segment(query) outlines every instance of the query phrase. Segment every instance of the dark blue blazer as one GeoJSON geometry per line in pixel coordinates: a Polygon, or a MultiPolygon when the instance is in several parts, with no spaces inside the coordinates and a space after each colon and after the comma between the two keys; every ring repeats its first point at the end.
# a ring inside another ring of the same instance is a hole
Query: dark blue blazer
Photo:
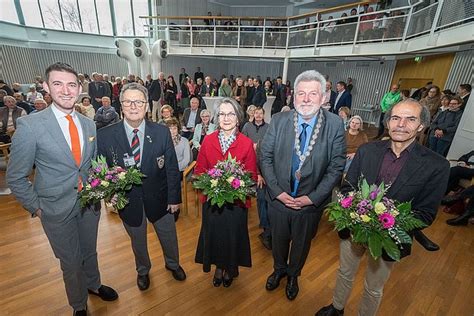
{"type": "MultiPolygon", "coordinates": [[[[141,160],[141,172],[145,174],[142,185],[133,187],[127,195],[129,202],[124,209],[119,211],[119,215],[124,222],[133,227],[138,227],[143,221],[143,208],[149,221],[153,223],[167,214],[167,204],[181,204],[181,179],[175,150],[169,129],[161,124],[146,121],[144,141],[141,160]]],[[[97,137],[98,154],[106,157],[109,167],[114,163],[114,155],[118,164],[125,169],[123,158],[125,153],[133,157],[126,133],[124,123],[121,121],[98,130],[97,137]]]]}
{"type": "Polygon", "coordinates": [[[262,85],[259,85],[258,88],[255,89],[255,92],[252,99],[252,104],[258,107],[263,107],[263,106],[267,100],[266,96],[265,91],[262,85]]]}
{"type": "Polygon", "coordinates": [[[331,112],[338,114],[339,109],[344,106],[351,108],[352,102],[352,95],[347,91],[349,90],[345,90],[340,98],[336,104],[337,92],[336,94],[336,98],[334,99],[334,103],[335,103],[331,108],[331,112]]]}

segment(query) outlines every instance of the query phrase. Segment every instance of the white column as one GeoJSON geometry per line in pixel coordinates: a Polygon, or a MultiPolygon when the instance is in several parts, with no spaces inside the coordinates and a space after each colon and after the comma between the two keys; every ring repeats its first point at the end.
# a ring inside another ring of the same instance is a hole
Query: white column
{"type": "Polygon", "coordinates": [[[289,59],[288,57],[285,57],[284,60],[283,68],[282,79],[283,84],[286,84],[288,71],[289,59]]]}

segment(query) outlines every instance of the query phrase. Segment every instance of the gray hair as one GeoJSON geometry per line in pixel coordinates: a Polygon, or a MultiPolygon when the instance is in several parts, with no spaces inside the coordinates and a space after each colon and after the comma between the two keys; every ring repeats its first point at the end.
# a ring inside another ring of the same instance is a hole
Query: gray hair
{"type": "Polygon", "coordinates": [[[3,97],[3,101],[6,102],[8,100],[10,100],[16,103],[16,99],[12,96],[7,95],[3,97]]]}
{"type": "Polygon", "coordinates": [[[421,109],[420,120],[421,124],[426,128],[430,126],[430,121],[431,117],[429,109],[425,106],[424,106],[418,101],[414,99],[410,98],[409,98],[399,102],[390,108],[386,113],[384,119],[385,126],[388,126],[388,122],[390,119],[392,115],[393,108],[402,104],[409,103],[418,105],[421,109]]]}
{"type": "Polygon", "coordinates": [[[305,82],[314,81],[319,82],[321,86],[320,91],[321,94],[325,89],[326,84],[326,80],[322,74],[315,70],[307,70],[298,75],[295,80],[294,85],[295,95],[297,91],[299,83],[301,82],[305,82]]]}
{"type": "Polygon", "coordinates": [[[123,96],[126,90],[137,90],[141,92],[145,98],[147,105],[148,103],[148,91],[145,87],[138,83],[134,82],[126,84],[122,87],[122,89],[120,93],[120,99],[121,103],[123,100],[123,96]]]}
{"type": "Polygon", "coordinates": [[[362,131],[363,129],[363,120],[360,115],[355,115],[351,117],[348,121],[347,125],[350,126],[351,121],[355,120],[353,119],[358,119],[360,122],[360,129],[358,130],[362,131]]]}
{"type": "Polygon", "coordinates": [[[202,111],[201,109],[200,116],[201,118],[206,115],[211,116],[211,114],[209,110],[205,109],[203,109],[202,111]]]}
{"type": "Polygon", "coordinates": [[[238,126],[243,122],[244,114],[242,109],[239,103],[232,98],[226,97],[225,97],[218,103],[214,110],[214,114],[213,121],[216,123],[218,130],[220,127],[218,123],[219,121],[219,116],[220,108],[222,104],[230,104],[235,112],[236,114],[237,122],[237,126],[238,126]]]}

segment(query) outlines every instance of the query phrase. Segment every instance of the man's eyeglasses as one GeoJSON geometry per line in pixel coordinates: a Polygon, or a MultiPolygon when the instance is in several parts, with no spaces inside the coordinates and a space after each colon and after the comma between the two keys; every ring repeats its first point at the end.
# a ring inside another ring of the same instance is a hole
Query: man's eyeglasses
{"type": "Polygon", "coordinates": [[[137,100],[122,100],[122,102],[121,102],[123,107],[131,107],[132,104],[136,106],[137,107],[141,108],[145,106],[146,102],[147,101],[137,100]]]}

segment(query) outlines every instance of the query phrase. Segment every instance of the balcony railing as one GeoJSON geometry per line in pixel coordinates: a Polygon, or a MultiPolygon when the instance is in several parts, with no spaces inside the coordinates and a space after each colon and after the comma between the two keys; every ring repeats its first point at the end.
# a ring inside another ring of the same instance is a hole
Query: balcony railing
{"type": "MultiPolygon", "coordinates": [[[[300,17],[278,18],[220,17],[141,17],[145,21],[155,21],[150,25],[145,25],[151,40],[159,38],[169,39],[171,47],[251,48],[262,49],[288,49],[342,45],[353,45],[367,43],[395,41],[402,41],[474,21],[474,1],[441,0],[430,5],[426,5],[426,1],[421,1],[413,5],[388,10],[378,11],[346,17],[334,18],[329,20],[308,22],[311,16],[305,15],[304,22],[300,17]],[[208,25],[204,24],[204,19],[209,21],[208,25]],[[228,25],[222,25],[226,20],[228,25]]],[[[317,20],[319,12],[315,12],[313,17],[317,20]]]]}

